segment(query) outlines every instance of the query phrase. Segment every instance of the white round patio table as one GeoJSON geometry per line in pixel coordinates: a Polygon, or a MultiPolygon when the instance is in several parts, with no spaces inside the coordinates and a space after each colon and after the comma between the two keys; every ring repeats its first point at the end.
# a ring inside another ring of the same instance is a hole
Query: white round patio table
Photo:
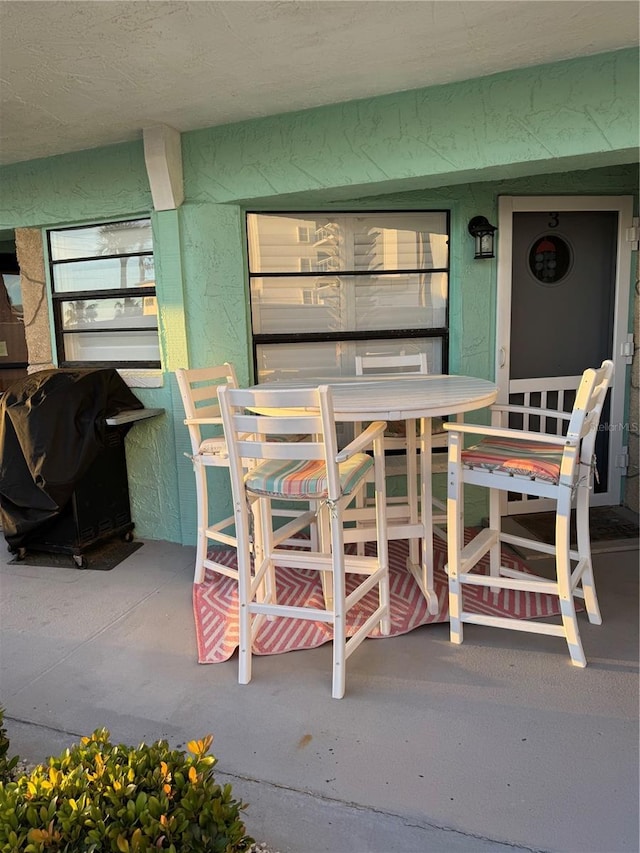
{"type": "MultiPolygon", "coordinates": [[[[417,420],[419,424],[420,517],[407,516],[406,508],[389,505],[388,539],[407,539],[414,544],[407,564],[426,598],[429,612],[437,614],[438,602],[434,590],[433,530],[434,522],[442,523],[446,517],[433,515],[431,452],[431,418],[457,415],[486,407],[495,402],[499,389],[494,383],[473,377],[453,375],[383,375],[368,374],[363,376],[307,376],[275,380],[256,386],[275,385],[281,388],[305,388],[328,384],[331,389],[336,420],[345,422],[417,420]],[[417,553],[418,541],[421,541],[421,558],[417,560],[411,556],[417,553]]],[[[366,541],[371,536],[359,527],[345,533],[345,541],[366,541]]],[[[354,517],[360,519],[363,510],[353,510],[354,517]]]]}

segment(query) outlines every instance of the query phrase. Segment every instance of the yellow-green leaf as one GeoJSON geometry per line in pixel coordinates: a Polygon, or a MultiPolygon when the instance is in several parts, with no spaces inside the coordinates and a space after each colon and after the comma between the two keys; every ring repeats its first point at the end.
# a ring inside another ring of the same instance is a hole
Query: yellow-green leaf
{"type": "Polygon", "coordinates": [[[49,833],[45,830],[35,828],[30,830],[29,829],[28,838],[31,842],[42,843],[46,842],[49,838],[49,833]]]}

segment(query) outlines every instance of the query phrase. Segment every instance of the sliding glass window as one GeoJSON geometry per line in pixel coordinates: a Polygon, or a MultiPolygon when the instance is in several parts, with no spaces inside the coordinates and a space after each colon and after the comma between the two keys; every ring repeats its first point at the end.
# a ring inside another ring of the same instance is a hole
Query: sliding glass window
{"type": "Polygon", "coordinates": [[[448,341],[449,211],[362,212],[359,213],[247,213],[247,226],[251,311],[256,381],[260,381],[294,375],[331,376],[353,373],[356,354],[426,352],[430,373],[446,372],[448,341]]]}
{"type": "Polygon", "coordinates": [[[47,232],[58,362],[62,366],[160,367],[158,331],[158,314],[155,287],[155,271],[151,222],[149,218],[51,230],[47,232]]]}

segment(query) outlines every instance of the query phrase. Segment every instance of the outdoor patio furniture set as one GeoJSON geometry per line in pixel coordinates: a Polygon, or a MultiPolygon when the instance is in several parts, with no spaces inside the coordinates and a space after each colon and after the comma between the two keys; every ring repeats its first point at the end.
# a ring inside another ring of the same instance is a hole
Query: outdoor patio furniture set
{"type": "Polygon", "coordinates": [[[332,696],[344,696],[346,660],[374,626],[389,634],[388,540],[409,539],[408,568],[423,592],[431,614],[438,608],[433,579],[433,533],[447,538],[451,641],[460,644],[464,622],[565,637],[573,664],[585,667],[574,598],[583,598],[589,622],[601,624],[591,565],[588,514],[594,467],[594,445],[606,393],[613,374],[612,361],[584,371],[571,412],[496,405],[497,386],[472,377],[427,375],[424,359],[361,358],[354,376],[301,378],[240,388],[232,365],[176,371],[185,411],[196,481],[198,531],[194,583],[204,583],[207,569],[237,579],[239,620],[239,682],[251,680],[252,641],[263,622],[281,617],[325,622],[331,626],[333,643],[332,696]],[[560,618],[552,621],[497,617],[465,611],[463,588],[480,584],[496,594],[503,589],[552,595],[559,605],[560,618]],[[500,495],[508,492],[551,498],[556,506],[555,542],[545,543],[501,531],[500,495]],[[310,608],[277,601],[276,580],[279,569],[287,566],[320,573],[323,599],[310,608]],[[555,557],[555,576],[550,578],[501,566],[501,543],[525,547],[555,557]],[[464,545],[464,486],[468,483],[489,488],[489,524],[464,545]],[[233,499],[233,516],[210,523],[207,478],[208,467],[229,468],[233,499]],[[432,447],[443,442],[442,435],[448,435],[447,509],[432,496],[432,447]],[[407,491],[398,500],[387,497],[390,451],[401,449],[407,491]],[[345,626],[355,605],[370,592],[377,599],[369,617],[348,636],[345,626]],[[488,407],[492,414],[492,425],[462,423],[462,413],[488,407]],[[237,550],[237,566],[232,568],[216,560],[210,544],[237,550]],[[344,447],[338,444],[336,423],[354,423],[353,437],[344,447]],[[577,548],[570,547],[570,515],[576,506],[577,548]],[[478,562],[488,554],[489,572],[478,571],[478,562]],[[404,430],[389,430],[389,422],[407,423],[404,430]],[[472,434],[476,443],[464,449],[464,438],[472,434]],[[447,415],[459,418],[439,425],[447,415]]]}

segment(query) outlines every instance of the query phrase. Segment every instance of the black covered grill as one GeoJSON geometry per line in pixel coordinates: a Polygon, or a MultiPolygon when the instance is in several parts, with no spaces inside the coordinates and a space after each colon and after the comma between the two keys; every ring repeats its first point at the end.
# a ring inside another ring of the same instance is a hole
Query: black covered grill
{"type": "Polygon", "coordinates": [[[23,557],[27,549],[68,553],[78,558],[86,548],[107,537],[129,533],[134,526],[131,520],[124,440],[131,423],[109,426],[105,421],[125,410],[142,409],[143,405],[131,391],[115,369],[52,369],[35,373],[10,385],[0,400],[0,519],[9,550],[23,557]]]}

